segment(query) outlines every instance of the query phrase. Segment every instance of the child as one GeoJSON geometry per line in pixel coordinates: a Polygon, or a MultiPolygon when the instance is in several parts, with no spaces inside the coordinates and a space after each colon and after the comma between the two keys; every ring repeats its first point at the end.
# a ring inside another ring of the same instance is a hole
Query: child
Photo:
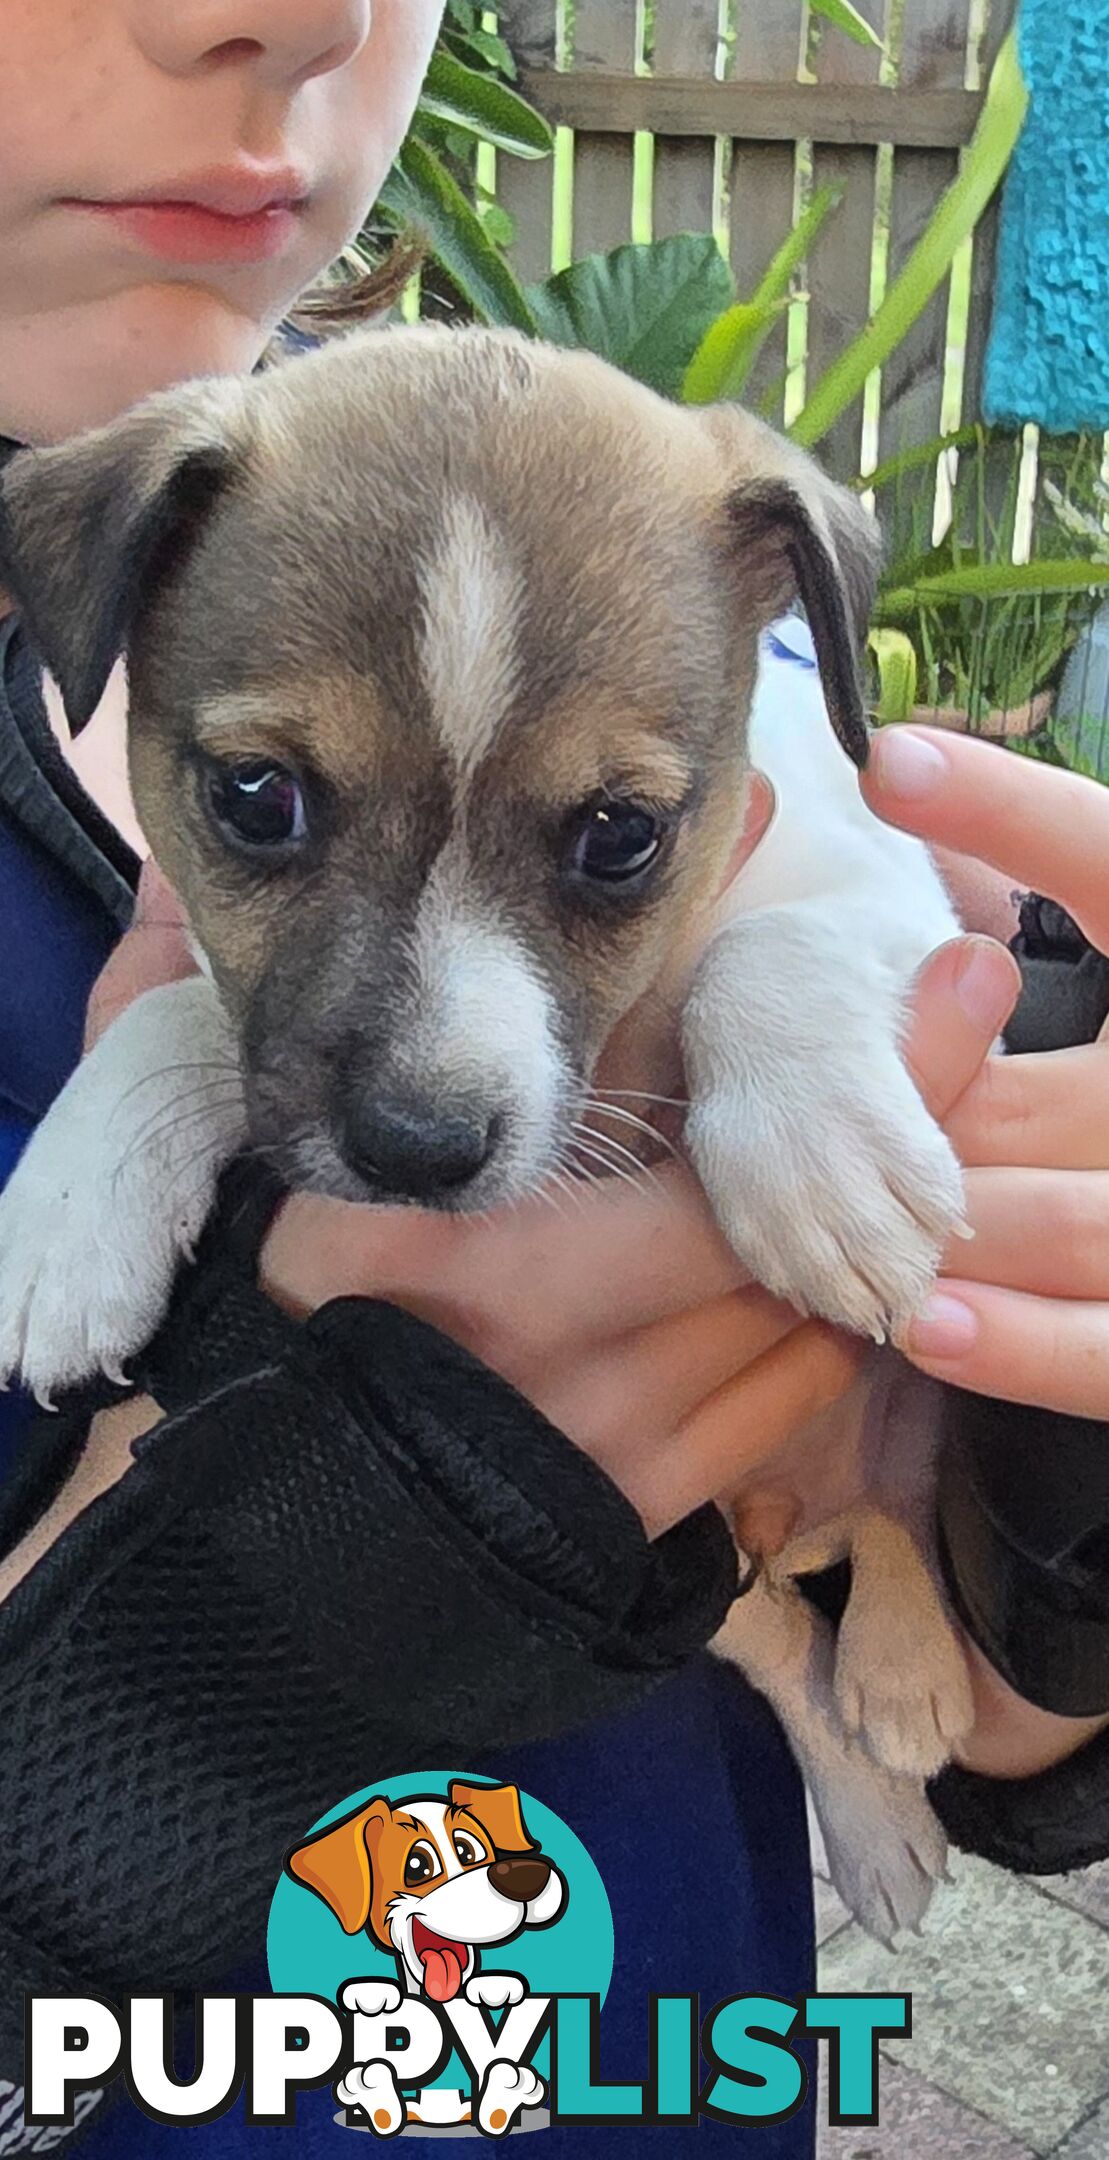
{"type": "MultiPolygon", "coordinates": [[[[324,1306],[312,1342],[259,1296],[242,1265],[262,1233],[224,1219],[144,1374],[175,1427],[131,1468],[126,1446],[154,1412],[125,1401],[89,1431],[89,1405],[20,1436],[0,1520],[11,1594],[0,1620],[8,1702],[2,1819],[17,1826],[0,1904],[0,2074],[18,2086],[22,1992],[261,1987],[265,1904],[286,1847],[323,1810],[377,1775],[419,1767],[429,1753],[516,1779],[573,1821],[597,1859],[614,1907],[619,1961],[605,2024],[615,2068],[635,2075],[649,1991],[801,1993],[813,1979],[803,1807],[772,1720],[729,1673],[698,1657],[735,1585],[730,1549],[709,1498],[737,1483],[753,1433],[760,1453],[844,1381],[851,1352],[745,1292],[686,1190],[663,1221],[602,1194],[573,1231],[529,1248],[573,1260],[539,1353],[519,1357],[502,1318],[519,1252],[511,1233],[481,1287],[474,1251],[427,1232],[366,1221],[337,1249],[331,1224],[276,1230],[267,1277],[289,1307],[324,1306]],[[660,1539],[652,1546],[614,1485],[500,1380],[394,1309],[327,1303],[356,1282],[470,1330],[477,1297],[482,1350],[610,1470],[660,1539]],[[395,1644],[415,1639],[423,1656],[415,1699],[395,1644]],[[370,1404],[351,1395],[350,1371],[372,1351],[370,1404]],[[588,1387],[574,1397],[565,1376],[587,1360],[588,1387]]],[[[33,0],[5,30],[10,119],[0,151],[0,425],[13,440],[47,441],[109,416],[143,392],[190,374],[252,367],[294,302],[359,225],[406,127],[438,22],[435,1],[322,0],[33,0]]],[[[120,766],[120,683],[79,745],[48,725],[33,655],[11,620],[4,627],[0,748],[0,915],[6,944],[0,1101],[8,1159],[74,1063],[87,993],[130,912],[139,867],[120,766]]],[[[84,2124],[89,2155],[157,2154],[172,2133],[141,2119],[111,2090],[84,2124]]],[[[267,2135],[237,2115],[192,2133],[199,2154],[251,2155],[267,2135]]],[[[754,2134],[764,2160],[800,2160],[812,2150],[812,2110],[754,2134]]],[[[334,2133],[327,2091],[306,2097],[295,2135],[297,2153],[325,2150],[334,2133]]],[[[550,2132],[551,2153],[620,2151],[618,2132],[550,2132]]],[[[978,1026],[975,1064],[1004,1014],[978,1026]]]]}

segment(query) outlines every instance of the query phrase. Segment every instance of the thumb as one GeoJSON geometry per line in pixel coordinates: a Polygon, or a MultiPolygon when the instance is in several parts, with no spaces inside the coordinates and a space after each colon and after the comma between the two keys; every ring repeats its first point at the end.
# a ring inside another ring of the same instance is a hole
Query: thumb
{"type": "Polygon", "coordinates": [[[904,1048],[905,1061],[929,1110],[942,1123],[976,1075],[1013,1010],[1020,990],[1020,974],[1016,962],[1006,948],[986,937],[976,936],[953,941],[934,954],[917,977],[908,1036],[904,1048]]]}

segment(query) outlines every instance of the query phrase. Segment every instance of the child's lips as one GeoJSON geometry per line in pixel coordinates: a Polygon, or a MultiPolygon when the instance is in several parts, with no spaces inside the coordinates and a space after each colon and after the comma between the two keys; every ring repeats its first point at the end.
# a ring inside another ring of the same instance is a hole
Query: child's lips
{"type": "Polygon", "coordinates": [[[223,211],[192,199],[121,202],[78,201],[73,205],[154,256],[173,264],[248,264],[272,260],[286,251],[298,230],[303,204],[279,198],[258,209],[239,213],[223,211]]]}

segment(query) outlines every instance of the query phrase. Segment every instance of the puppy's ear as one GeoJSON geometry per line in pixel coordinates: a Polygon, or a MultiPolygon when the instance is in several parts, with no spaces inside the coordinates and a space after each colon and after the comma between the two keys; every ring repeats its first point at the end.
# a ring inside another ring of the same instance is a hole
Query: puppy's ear
{"type": "Polygon", "coordinates": [[[10,460],[0,474],[0,584],[20,609],[38,653],[59,684],[72,731],[78,732],[96,710],[115,660],[125,651],[138,610],[179,551],[187,546],[231,472],[243,433],[244,387],[232,381],[197,384],[149,399],[118,422],[50,449],[24,451],[10,460]]]}
{"type": "Polygon", "coordinates": [[[451,1805],[467,1809],[489,1833],[498,1853],[525,1853],[539,1849],[524,1825],[519,1790],[515,1785],[484,1787],[453,1781],[448,1789],[451,1805]]]}
{"type": "Polygon", "coordinates": [[[392,1817],[389,1802],[378,1796],[365,1807],[297,1847],[286,1857],[285,1868],[293,1879],[315,1892],[328,1906],[349,1936],[363,1930],[369,1917],[373,1895],[373,1869],[381,1836],[392,1817]]]}
{"type": "Polygon", "coordinates": [[[882,544],[877,524],[854,493],[830,480],[812,458],[739,408],[716,407],[702,416],[726,452],[733,482],[725,501],[726,543],[734,559],[744,605],[754,608],[762,626],[800,600],[809,619],[830,718],[841,745],[860,769],[867,763],[868,743],[861,684],[861,658],[876,592],[882,544]]]}

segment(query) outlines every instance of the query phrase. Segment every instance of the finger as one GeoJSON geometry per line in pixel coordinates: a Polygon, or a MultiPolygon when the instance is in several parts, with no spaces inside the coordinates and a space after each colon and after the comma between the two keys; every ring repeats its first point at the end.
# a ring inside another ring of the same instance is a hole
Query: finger
{"type": "Polygon", "coordinates": [[[1013,1290],[975,1284],[965,1279],[944,1282],[902,1345],[914,1364],[951,1384],[998,1399],[1046,1408],[1057,1412],[1103,1420],[1109,1417],[1109,1304],[1073,1302],[1037,1297],[1013,1290]]]}
{"type": "Polygon", "coordinates": [[[801,1325],[795,1311],[760,1288],[750,1287],[639,1329],[616,1344],[608,1342],[566,1371],[564,1356],[558,1370],[537,1376],[523,1367],[507,1375],[564,1431],[604,1434],[606,1456],[642,1443],[645,1406],[652,1427],[673,1432],[707,1397],[801,1325]]]}
{"type": "Polygon", "coordinates": [[[912,1018],[904,1052],[906,1061],[927,1106],[937,1118],[943,1121],[977,1074],[1016,1003],[1020,988],[1019,971],[1011,955],[990,939],[977,937],[951,942],[932,957],[919,976],[913,1001],[912,1018]]]}
{"type": "Polygon", "coordinates": [[[186,978],[197,970],[180,904],[169,883],[149,859],[141,870],[133,922],[114,951],[93,988],[86,1014],[84,1049],[86,1053],[126,1007],[147,989],[186,978]]]}
{"type": "Polygon", "coordinates": [[[966,1212],[975,1234],[972,1242],[952,1241],[944,1260],[943,1271],[979,1283],[989,1283],[1046,1297],[1074,1299],[1109,1298],[1109,1171],[1004,1168],[970,1170],[965,1178],[966,1212]]]}
{"type": "Polygon", "coordinates": [[[433,1319],[444,1312],[470,1316],[479,1335],[487,1323],[532,1358],[565,1341],[598,1342],[724,1296],[748,1280],[724,1238],[693,1175],[682,1166],[668,1165],[635,1187],[616,1179],[555,1198],[558,1209],[539,1198],[485,1219],[375,1210],[298,1194],[279,1217],[264,1251],[264,1281],[271,1294],[302,1313],[338,1295],[384,1295],[433,1319]]]}
{"type": "Polygon", "coordinates": [[[1086,1045],[1070,1050],[989,1060],[946,1118],[946,1129],[959,1158],[969,1166],[1001,1165],[1093,1171],[1109,1169],[1109,1063],[1102,1045],[1086,1045]]]}
{"type": "Polygon", "coordinates": [[[1103,868],[1109,856],[1109,793],[1089,780],[1003,751],[999,747],[943,731],[896,727],[878,732],[862,784],[869,805],[889,822],[943,846],[971,855],[1067,908],[1096,946],[1109,951],[1109,885],[1103,868]]]}
{"type": "Polygon", "coordinates": [[[792,1332],[693,1411],[671,1441],[649,1452],[623,1479],[622,1483],[654,1535],[683,1519],[709,1495],[735,1489],[753,1468],[762,1467],[803,1425],[847,1391],[868,1346],[812,1321],[792,1332]]]}

